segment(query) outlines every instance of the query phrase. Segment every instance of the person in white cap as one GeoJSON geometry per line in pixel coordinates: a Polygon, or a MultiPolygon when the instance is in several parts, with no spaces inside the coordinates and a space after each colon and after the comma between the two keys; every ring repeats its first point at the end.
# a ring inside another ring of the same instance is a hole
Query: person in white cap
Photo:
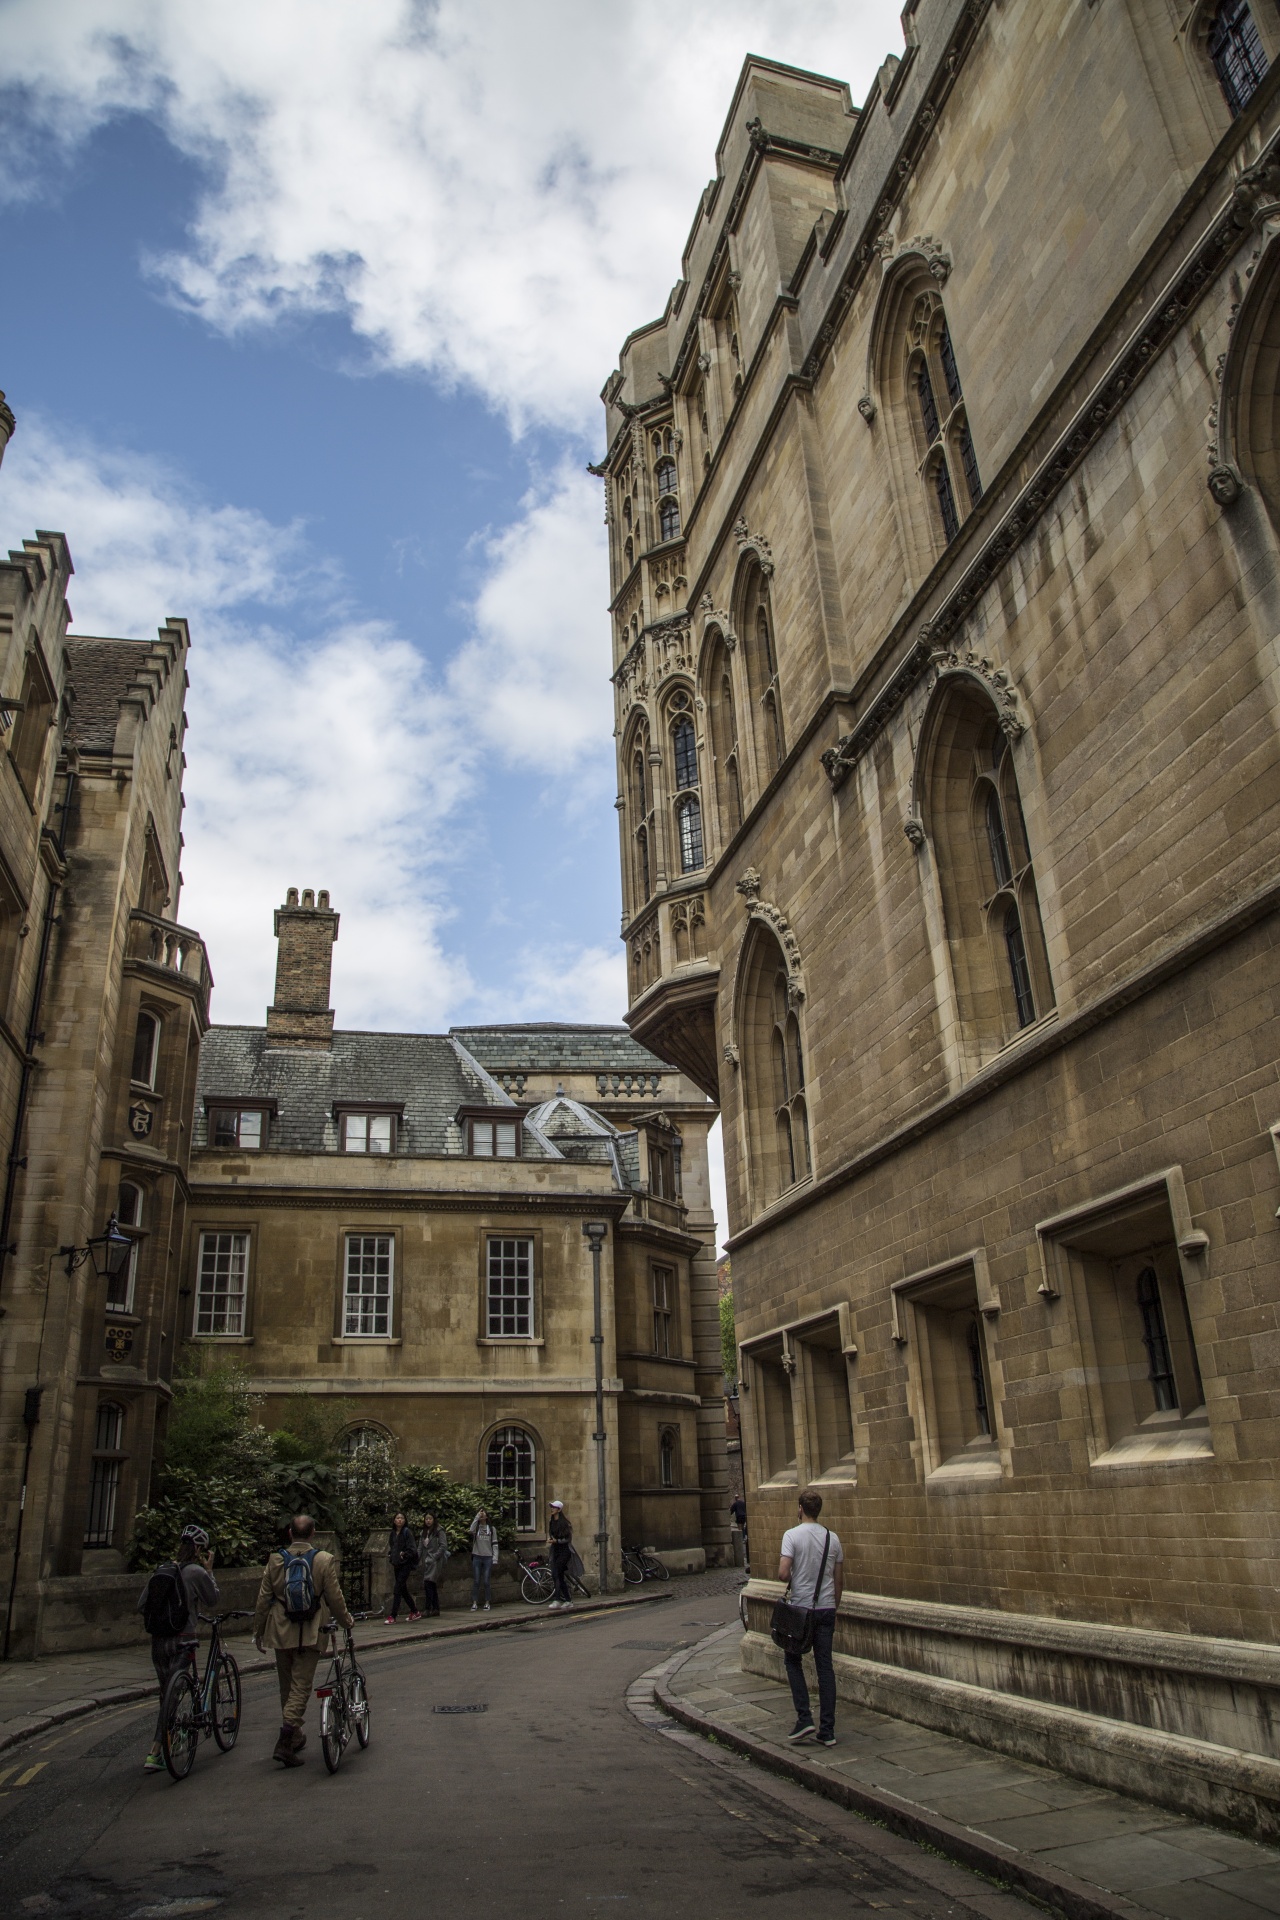
{"type": "Polygon", "coordinates": [[[554,1595],[548,1610],[571,1608],[573,1604],[568,1592],[567,1577],[572,1555],[572,1526],[568,1518],[562,1501],[554,1499],[551,1503],[549,1530],[551,1541],[550,1559],[554,1585],[554,1595]]]}

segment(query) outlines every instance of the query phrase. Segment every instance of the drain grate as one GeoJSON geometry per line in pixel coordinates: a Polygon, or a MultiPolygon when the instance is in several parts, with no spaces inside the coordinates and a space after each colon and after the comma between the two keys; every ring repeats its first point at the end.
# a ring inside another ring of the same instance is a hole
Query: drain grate
{"type": "Polygon", "coordinates": [[[487,1711],[487,1704],[468,1704],[466,1705],[437,1705],[432,1710],[435,1715],[454,1715],[479,1714],[487,1711]]]}
{"type": "Polygon", "coordinates": [[[689,1645],[686,1640],[670,1641],[632,1640],[615,1644],[614,1650],[661,1651],[670,1651],[679,1650],[689,1645]]]}

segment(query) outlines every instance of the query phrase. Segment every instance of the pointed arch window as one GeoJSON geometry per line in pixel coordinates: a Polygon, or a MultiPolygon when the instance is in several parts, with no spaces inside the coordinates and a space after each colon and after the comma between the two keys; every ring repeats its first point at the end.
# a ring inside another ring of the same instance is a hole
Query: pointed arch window
{"type": "Polygon", "coordinates": [[[672,730],[674,765],[677,790],[694,789],[698,784],[698,774],[696,744],[693,724],[686,715],[676,720],[672,730]]]}
{"type": "Polygon", "coordinates": [[[655,485],[658,504],[659,528],[659,540],[665,541],[679,537],[681,529],[676,461],[667,454],[659,460],[655,469],[655,485]]]}
{"type": "Polygon", "coordinates": [[[1210,22],[1206,42],[1206,49],[1232,117],[1238,117],[1249,103],[1268,71],[1269,62],[1248,0],[1222,0],[1210,22]]]}
{"type": "Polygon", "coordinates": [[[729,648],[722,633],[715,633],[708,651],[703,684],[703,694],[707,715],[707,732],[714,819],[718,827],[720,846],[726,844],[741,824],[743,816],[737,715],[729,648]]]}
{"type": "Polygon", "coordinates": [[[689,694],[681,688],[672,696],[670,732],[675,790],[674,817],[680,872],[685,873],[696,871],[704,865],[704,844],[700,794],[697,744],[689,694]]]}
{"type": "Polygon", "coordinates": [[[685,873],[698,870],[704,863],[704,855],[700,804],[696,797],[684,796],[677,802],[676,811],[679,843],[681,871],[685,873]]]}
{"type": "Polygon", "coordinates": [[[747,685],[753,710],[756,775],[762,787],[780,767],[786,751],[784,716],[770,594],[762,569],[753,566],[740,597],[739,631],[743,634],[747,685]]]}
{"type": "Polygon", "coordinates": [[[652,891],[651,853],[654,801],[652,783],[649,776],[649,738],[647,727],[640,726],[634,735],[630,758],[630,807],[633,851],[632,864],[633,910],[638,910],[650,899],[652,891]]]}
{"type": "Polygon", "coordinates": [[[981,500],[983,490],[954,347],[944,309],[935,290],[919,294],[913,306],[905,346],[907,361],[907,389],[914,397],[914,425],[921,473],[930,502],[930,511],[945,546],[956,538],[965,517],[981,500]]]}
{"type": "Polygon", "coordinates": [[[743,959],[739,1020],[751,1195],[756,1212],[813,1174],[805,1051],[798,1002],[780,943],[760,921],[752,925],[743,959]]]}

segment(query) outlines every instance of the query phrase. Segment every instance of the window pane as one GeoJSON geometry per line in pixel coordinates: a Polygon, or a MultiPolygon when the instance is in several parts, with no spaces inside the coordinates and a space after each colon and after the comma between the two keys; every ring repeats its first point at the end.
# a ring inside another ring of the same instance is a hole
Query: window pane
{"type": "Polygon", "coordinates": [[[390,1153],[392,1144],[393,1116],[388,1114],[368,1116],[368,1144],[370,1152],[390,1153]]]}
{"type": "Polygon", "coordinates": [[[89,1507],[84,1546],[110,1546],[112,1542],[120,1473],[120,1460],[94,1459],[92,1467],[89,1507]]]}
{"type": "Polygon", "coordinates": [[[391,1235],[352,1235],[347,1237],[347,1251],[344,1314],[344,1332],[349,1336],[390,1337],[392,1290],[393,1242],[391,1235]]]}
{"type": "Polygon", "coordinates": [[[949,473],[944,459],[940,455],[935,462],[933,470],[933,485],[943,526],[944,537],[948,545],[959,533],[959,522],[949,473]]]}
{"type": "Polygon", "coordinates": [[[698,772],[695,733],[692,723],[687,719],[681,719],[674,726],[672,736],[673,740],[676,786],[678,790],[694,788],[698,785],[698,772]]]}
{"type": "Polygon", "coordinates": [[[364,1153],[367,1149],[368,1116],[359,1114],[347,1114],[343,1121],[343,1136],[345,1151],[364,1153]]]}
{"type": "Polygon", "coordinates": [[[1148,1376],[1158,1411],[1176,1410],[1178,1403],[1166,1324],[1157,1276],[1153,1268],[1147,1267],[1140,1272],[1137,1282],[1137,1294],[1143,1329],[1143,1341],[1148,1357],[1148,1376]]]}
{"type": "Polygon", "coordinates": [[[926,446],[931,445],[939,436],[940,422],[927,365],[923,360],[918,361],[915,370],[915,388],[921,421],[925,436],[926,446]]]}
{"type": "Polygon", "coordinates": [[[211,1143],[217,1147],[229,1147],[234,1148],[237,1144],[237,1114],[233,1111],[218,1108],[211,1116],[211,1143]]]}
{"type": "Polygon", "coordinates": [[[938,349],[949,399],[953,407],[959,404],[962,398],[961,386],[948,327],[944,318],[938,340],[938,349]]]}
{"type": "Polygon", "coordinates": [[[239,1116],[239,1145],[244,1149],[256,1149],[261,1146],[263,1117],[260,1111],[243,1111],[239,1116]]]}
{"type": "Polygon", "coordinates": [[[523,1429],[508,1427],[498,1431],[491,1437],[486,1452],[486,1483],[513,1500],[515,1524],[519,1531],[532,1532],[536,1526],[536,1470],[535,1449],[531,1438],[523,1429]]]}
{"type": "Polygon", "coordinates": [[[141,1209],[142,1197],[141,1190],[133,1183],[123,1182],[119,1186],[116,1210],[117,1219],[120,1224],[137,1226],[141,1224],[141,1209]]]}
{"type": "Polygon", "coordinates": [[[487,1329],[489,1337],[533,1337],[533,1240],[521,1238],[490,1238],[488,1242],[487,1269],[487,1329]]]}
{"type": "Polygon", "coordinates": [[[477,1121],[472,1123],[472,1151],[475,1156],[484,1157],[493,1157],[494,1149],[493,1122],[477,1121]]]}
{"type": "Polygon", "coordinates": [[[1005,918],[1004,930],[1019,1025],[1025,1027],[1033,1023],[1036,1015],[1024,940],[1017,908],[1011,905],[1005,918]]]}
{"type": "Polygon", "coordinates": [[[197,1334],[237,1336],[243,1334],[249,1236],[241,1233],[210,1233],[201,1235],[195,1330],[197,1334]]]}
{"type": "Polygon", "coordinates": [[[100,1404],[97,1413],[94,1444],[95,1450],[111,1452],[120,1450],[122,1440],[124,1416],[122,1407],[112,1404],[100,1404]]]}
{"type": "Polygon", "coordinates": [[[983,491],[971,435],[967,421],[961,423],[959,434],[959,446],[961,462],[970,499],[971,505],[976,507],[982,498],[983,491]]]}
{"type": "Polygon", "coordinates": [[[700,807],[697,800],[690,798],[680,803],[677,811],[682,871],[686,872],[698,870],[703,864],[704,859],[700,807]]]}
{"type": "Polygon", "coordinates": [[[496,1153],[498,1157],[516,1157],[517,1133],[516,1122],[497,1122],[495,1126],[496,1144],[496,1153]]]}
{"type": "Polygon", "coordinates": [[[659,513],[659,525],[660,539],[664,541],[678,537],[680,532],[680,517],[678,504],[672,498],[662,501],[659,513]]]}
{"type": "Polygon", "coordinates": [[[108,1296],[106,1304],[108,1310],[128,1312],[132,1310],[134,1299],[139,1248],[136,1242],[131,1248],[128,1260],[120,1273],[108,1281],[108,1296]]]}
{"type": "Polygon", "coordinates": [[[149,1086],[153,1084],[158,1022],[150,1013],[143,1011],[138,1016],[131,1072],[131,1078],[135,1081],[149,1086]]]}
{"type": "Polygon", "coordinates": [[[998,796],[993,789],[988,789],[985,810],[986,827],[989,850],[997,889],[1007,886],[1012,878],[1012,864],[1008,842],[998,796]]]}
{"type": "Polygon", "coordinates": [[[1208,50],[1233,119],[1243,111],[1267,72],[1268,62],[1247,0],[1223,0],[1209,33],[1208,50]]]}

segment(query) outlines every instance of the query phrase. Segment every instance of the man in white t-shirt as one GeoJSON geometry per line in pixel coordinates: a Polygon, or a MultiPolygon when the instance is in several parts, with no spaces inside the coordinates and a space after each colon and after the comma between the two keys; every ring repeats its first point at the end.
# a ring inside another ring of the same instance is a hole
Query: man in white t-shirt
{"type": "MultiPolygon", "coordinates": [[[[836,1692],[832,1652],[836,1614],[843,1589],[843,1550],[837,1535],[819,1523],[823,1500],[814,1489],[806,1489],[799,1497],[799,1523],[784,1534],[777,1578],[790,1584],[792,1603],[814,1609],[813,1652],[818,1681],[819,1725],[816,1734],[817,1744],[828,1747],[836,1745],[834,1727],[836,1692]]],[[[796,1724],[789,1737],[793,1743],[816,1736],[801,1656],[785,1653],[787,1674],[797,1715],[796,1724]]]]}

